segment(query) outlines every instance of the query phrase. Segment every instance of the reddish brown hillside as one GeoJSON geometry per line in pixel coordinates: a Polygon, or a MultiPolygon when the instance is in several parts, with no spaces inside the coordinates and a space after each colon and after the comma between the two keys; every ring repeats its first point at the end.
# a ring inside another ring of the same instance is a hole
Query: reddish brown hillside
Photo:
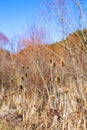
{"type": "MultiPolygon", "coordinates": [[[[47,83],[48,84],[49,84],[51,76],[50,74],[50,70],[52,66],[58,68],[56,69],[56,73],[58,73],[61,78],[62,74],[62,71],[65,71],[65,77],[69,78],[68,77],[68,72],[72,74],[76,74],[75,73],[74,65],[76,65],[76,67],[80,68],[80,66],[81,66],[83,70],[87,70],[86,64],[85,53],[86,53],[83,46],[81,39],[77,34],[73,34],[73,35],[68,36],[66,40],[55,44],[49,45],[39,45],[35,46],[31,45],[26,49],[18,53],[15,57],[16,62],[17,66],[22,74],[24,75],[24,79],[26,79],[26,73],[27,75],[27,79],[30,86],[35,85],[33,86],[38,86],[40,87],[44,85],[43,81],[42,80],[40,72],[42,73],[42,75],[47,83]],[[73,64],[73,60],[74,58],[74,62],[73,64]]],[[[54,75],[55,77],[55,73],[54,71],[54,75]]]]}

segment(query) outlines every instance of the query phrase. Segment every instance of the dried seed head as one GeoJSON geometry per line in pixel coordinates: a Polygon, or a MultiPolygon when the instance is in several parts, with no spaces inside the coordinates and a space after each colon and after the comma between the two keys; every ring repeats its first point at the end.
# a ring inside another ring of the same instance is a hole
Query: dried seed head
{"type": "Polygon", "coordinates": [[[21,79],[24,80],[24,77],[22,75],[21,79]]]}
{"type": "Polygon", "coordinates": [[[11,78],[11,82],[13,85],[14,82],[11,78]]]}
{"type": "Polygon", "coordinates": [[[20,90],[24,89],[23,88],[22,84],[21,86],[20,84],[20,90]]]}
{"type": "Polygon", "coordinates": [[[26,67],[22,66],[23,69],[26,67]]]}
{"type": "Polygon", "coordinates": [[[77,103],[81,103],[81,99],[79,98],[77,98],[77,103]]]}
{"type": "Polygon", "coordinates": [[[53,69],[54,68],[56,67],[56,63],[55,61],[52,65],[53,69]]]}
{"type": "Polygon", "coordinates": [[[29,66],[27,66],[27,69],[29,69],[29,66]]]}
{"type": "Polygon", "coordinates": [[[58,85],[61,81],[60,82],[60,77],[56,77],[56,82],[58,85]]]}
{"type": "Polygon", "coordinates": [[[61,64],[62,67],[66,66],[65,65],[64,61],[62,61],[61,64]]]}
{"type": "Polygon", "coordinates": [[[55,100],[55,95],[51,95],[51,99],[54,100],[55,100]]]}
{"type": "Polygon", "coordinates": [[[52,63],[52,60],[50,58],[50,63],[52,63]]]}
{"type": "Polygon", "coordinates": [[[51,60],[50,59],[50,63],[53,68],[56,67],[56,62],[54,62],[51,60]]]}
{"type": "Polygon", "coordinates": [[[25,74],[26,78],[28,75],[26,72],[25,74]]]}

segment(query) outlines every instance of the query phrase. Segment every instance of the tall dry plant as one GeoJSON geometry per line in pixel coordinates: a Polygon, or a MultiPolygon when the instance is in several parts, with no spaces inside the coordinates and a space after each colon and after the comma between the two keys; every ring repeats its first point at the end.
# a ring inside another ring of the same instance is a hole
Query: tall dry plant
{"type": "MultiPolygon", "coordinates": [[[[42,45],[41,42],[41,35],[38,35],[37,31],[33,30],[33,32],[31,29],[31,39],[26,39],[22,40],[23,44],[28,45],[26,49],[15,55],[15,58],[12,59],[15,67],[15,79],[14,86],[16,85],[17,86],[13,93],[10,93],[6,96],[11,97],[7,99],[9,100],[10,98],[9,105],[9,110],[13,110],[15,109],[15,113],[9,112],[9,116],[7,115],[5,116],[5,120],[3,120],[8,122],[4,125],[3,121],[0,126],[2,130],[6,129],[9,122],[11,125],[10,130],[14,129],[17,130],[21,129],[22,130],[77,130],[86,130],[87,126],[87,73],[86,75],[87,67],[87,52],[85,48],[84,44],[80,36],[76,33],[75,33],[71,35],[61,42],[53,45],[42,45]]],[[[64,1],[55,0],[53,5],[53,10],[55,14],[57,10],[56,8],[57,2],[60,2],[62,8],[62,3],[64,6],[64,1]]],[[[65,31],[63,20],[61,24],[62,24],[63,29],[63,33],[65,33],[66,29],[65,31]]],[[[11,83],[13,84],[13,82],[11,79],[11,83]]]]}

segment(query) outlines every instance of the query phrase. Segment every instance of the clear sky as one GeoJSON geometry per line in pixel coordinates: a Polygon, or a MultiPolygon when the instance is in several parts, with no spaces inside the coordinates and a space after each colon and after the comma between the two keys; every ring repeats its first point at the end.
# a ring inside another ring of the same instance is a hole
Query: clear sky
{"type": "MultiPolygon", "coordinates": [[[[0,0],[0,32],[3,32],[9,39],[10,41],[13,37],[15,40],[15,36],[19,36],[27,30],[27,24],[30,25],[32,25],[32,23],[35,23],[38,29],[38,25],[43,27],[47,33],[46,35],[50,42],[51,43],[62,40],[63,36],[63,33],[67,34],[66,35],[73,32],[78,29],[82,27],[87,27],[87,0],[57,0],[58,3],[56,5],[56,0],[48,0],[50,3],[51,7],[47,10],[46,6],[43,4],[44,0],[0,0]],[[79,1],[80,3],[81,8],[79,8],[79,1]],[[65,32],[63,32],[63,28],[64,30],[65,32]],[[54,1],[54,6],[53,4],[54,1]],[[41,19],[39,18],[42,17],[41,19]],[[55,5],[55,9],[54,7],[55,5]],[[56,12],[55,10],[56,8],[56,12]],[[47,11],[49,12],[46,12],[47,11]],[[55,12],[57,13],[54,13],[55,12]]],[[[17,38],[15,41],[15,45],[13,42],[13,46],[15,47],[16,50],[17,38]]],[[[11,49],[10,44],[8,44],[6,48],[9,50],[11,49]]]]}
{"type": "Polygon", "coordinates": [[[14,36],[14,35],[18,35],[24,31],[26,27],[27,23],[30,24],[31,24],[34,19],[35,16],[39,13],[43,0],[0,0],[0,32],[2,32],[10,38],[14,36]]]}
{"type": "MultiPolygon", "coordinates": [[[[30,24],[35,20],[36,15],[38,15],[41,10],[41,6],[44,0],[0,0],[0,32],[2,32],[7,35],[8,38],[11,38],[13,36],[18,35],[24,31],[27,27],[27,23],[30,24]]],[[[67,18],[67,16],[70,17],[71,21],[73,21],[73,25],[74,23],[78,23],[78,18],[79,16],[78,11],[74,5],[73,6],[73,1],[80,1],[80,2],[82,6],[84,10],[85,8],[85,16],[87,16],[87,0],[59,0],[60,2],[63,1],[66,3],[68,2],[69,8],[68,6],[68,11],[66,11],[67,13],[70,9],[71,12],[69,13],[72,13],[71,16],[68,16],[68,13],[64,14],[67,18]]],[[[47,26],[49,26],[51,20],[53,22],[53,16],[51,14],[52,18],[52,19],[50,19],[50,22],[49,20],[47,26]]],[[[54,0],[50,0],[48,1],[52,1],[54,0]]]]}

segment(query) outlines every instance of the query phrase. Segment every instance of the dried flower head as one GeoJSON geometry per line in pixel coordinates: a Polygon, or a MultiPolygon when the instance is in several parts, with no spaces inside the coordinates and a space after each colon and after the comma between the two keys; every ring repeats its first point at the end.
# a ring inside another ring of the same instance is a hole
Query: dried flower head
{"type": "Polygon", "coordinates": [[[13,85],[14,82],[11,78],[11,82],[13,85]]]}
{"type": "Polygon", "coordinates": [[[27,66],[27,69],[29,69],[29,66],[27,66]]]}
{"type": "Polygon", "coordinates": [[[59,84],[61,82],[60,77],[56,77],[56,83],[59,84]]]}
{"type": "Polygon", "coordinates": [[[54,100],[55,100],[55,95],[51,95],[51,99],[54,100]]]}
{"type": "Polygon", "coordinates": [[[50,63],[53,68],[56,67],[56,62],[54,62],[51,60],[50,59],[50,63]]]}
{"type": "Polygon", "coordinates": [[[53,69],[54,68],[56,67],[56,63],[55,61],[52,65],[53,69]]]}
{"type": "Polygon", "coordinates": [[[25,74],[26,78],[28,75],[26,72],[25,74]]]}
{"type": "Polygon", "coordinates": [[[21,86],[20,84],[20,90],[24,89],[23,88],[22,84],[21,86]]]}
{"type": "Polygon", "coordinates": [[[26,67],[22,66],[23,69],[26,67]]]}
{"type": "Polygon", "coordinates": [[[64,67],[65,65],[64,61],[61,61],[61,66],[64,67]]]}
{"type": "Polygon", "coordinates": [[[50,58],[50,63],[52,63],[52,60],[50,58]]]}
{"type": "Polygon", "coordinates": [[[22,75],[21,79],[24,80],[24,77],[22,75]]]}

